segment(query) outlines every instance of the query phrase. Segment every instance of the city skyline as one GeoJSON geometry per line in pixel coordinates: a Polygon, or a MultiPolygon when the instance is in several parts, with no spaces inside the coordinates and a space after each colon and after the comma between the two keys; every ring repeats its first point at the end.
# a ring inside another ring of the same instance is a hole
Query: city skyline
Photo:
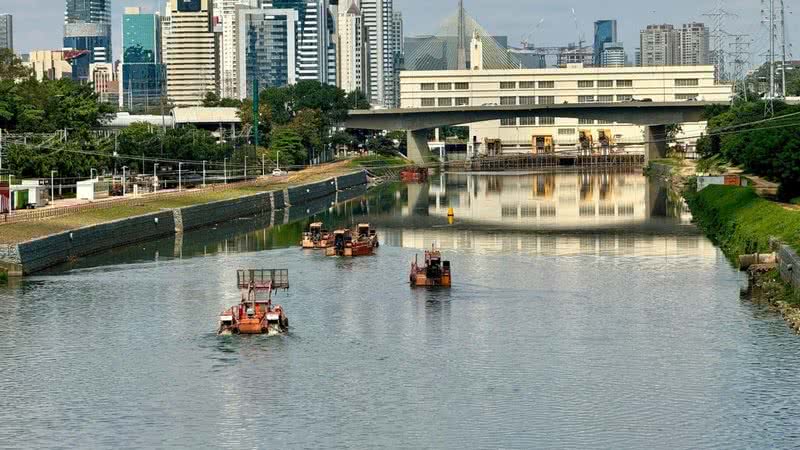
{"type": "MultiPolygon", "coordinates": [[[[702,16],[714,7],[712,1],[700,6],[695,2],[679,0],[668,5],[658,5],[642,8],[640,3],[627,0],[618,1],[612,8],[584,0],[577,0],[569,5],[556,5],[544,3],[533,8],[524,0],[495,0],[490,3],[478,0],[467,0],[464,7],[491,33],[509,35],[509,45],[515,45],[526,38],[539,45],[561,45],[576,41],[578,36],[571,10],[575,8],[580,32],[588,45],[592,45],[593,22],[597,20],[617,19],[620,41],[626,43],[626,51],[632,58],[641,29],[651,24],[671,23],[676,25],[693,21],[710,23],[710,18],[702,16]],[[520,8],[529,12],[519,13],[520,8]],[[545,20],[537,26],[541,19],[545,20]]],[[[60,48],[63,37],[63,2],[50,0],[6,0],[0,12],[14,15],[15,49],[19,54],[35,50],[60,48]]],[[[436,30],[440,23],[457,9],[457,1],[427,2],[423,0],[395,0],[395,9],[405,15],[405,36],[423,35],[436,30]]],[[[726,8],[740,17],[727,20],[729,32],[750,34],[754,42],[752,49],[752,63],[763,60],[761,55],[767,44],[766,31],[757,18],[761,15],[758,2],[735,0],[727,2],[726,8]]],[[[155,11],[165,0],[113,0],[112,16],[114,60],[120,59],[122,13],[125,7],[138,6],[149,12],[155,11]]],[[[788,44],[800,43],[799,37],[790,35],[788,44]]],[[[792,29],[794,18],[789,14],[787,29],[792,29]]]]}

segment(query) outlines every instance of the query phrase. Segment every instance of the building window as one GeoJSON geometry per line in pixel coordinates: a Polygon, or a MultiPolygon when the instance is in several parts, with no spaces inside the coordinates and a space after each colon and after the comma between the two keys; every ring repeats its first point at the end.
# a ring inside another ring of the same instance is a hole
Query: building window
{"type": "Polygon", "coordinates": [[[578,102],[581,103],[592,103],[595,101],[595,97],[592,95],[580,95],[582,96],[578,96],[578,102]]]}
{"type": "Polygon", "coordinates": [[[554,125],[555,123],[555,117],[547,116],[542,116],[538,118],[538,121],[539,125],[554,125]]]}
{"type": "Polygon", "coordinates": [[[527,117],[522,117],[518,118],[520,119],[519,125],[522,126],[535,126],[536,124],[536,117],[534,116],[525,116],[527,117]]]}
{"type": "Polygon", "coordinates": [[[597,101],[601,103],[610,103],[614,101],[614,96],[612,95],[600,95],[597,97],[597,101]]]}
{"type": "Polygon", "coordinates": [[[438,101],[438,106],[443,107],[453,106],[452,105],[452,98],[439,98],[438,101]]]}
{"type": "Polygon", "coordinates": [[[463,82],[457,82],[459,83],[455,83],[455,89],[458,90],[468,90],[469,88],[469,83],[463,82]]]}
{"type": "Polygon", "coordinates": [[[535,89],[536,87],[536,82],[534,81],[521,81],[519,84],[519,88],[522,89],[535,89]]]}
{"type": "Polygon", "coordinates": [[[535,105],[536,103],[536,97],[534,96],[521,96],[520,98],[519,96],[519,101],[520,105],[535,105]]]}
{"type": "Polygon", "coordinates": [[[501,126],[516,126],[517,124],[517,118],[504,118],[506,119],[501,119],[501,126]]]}
{"type": "Polygon", "coordinates": [[[631,80],[617,80],[615,85],[619,88],[628,88],[633,87],[633,81],[631,80]]]}
{"type": "Polygon", "coordinates": [[[436,99],[432,98],[425,98],[421,99],[421,106],[424,107],[432,107],[436,106],[436,99]]]}
{"type": "Polygon", "coordinates": [[[438,90],[441,91],[447,91],[452,90],[452,83],[438,83],[438,90]]]}
{"type": "Polygon", "coordinates": [[[686,87],[699,86],[699,80],[697,79],[675,79],[675,86],[678,87],[686,87]]]}
{"type": "Polygon", "coordinates": [[[558,135],[562,136],[566,136],[575,135],[575,129],[573,128],[562,128],[558,129],[558,135]]]}
{"type": "Polygon", "coordinates": [[[510,96],[512,97],[500,97],[500,105],[516,105],[517,103],[517,97],[510,96]]]}
{"type": "Polygon", "coordinates": [[[469,98],[465,97],[459,97],[455,99],[455,105],[458,106],[468,106],[470,102],[469,103],[469,98]]]}
{"type": "Polygon", "coordinates": [[[421,90],[424,91],[431,91],[435,90],[435,83],[422,83],[421,86],[421,90]]]}
{"type": "Polygon", "coordinates": [[[594,86],[594,81],[592,80],[581,80],[579,81],[578,82],[578,88],[593,88],[594,86]]]}
{"type": "Polygon", "coordinates": [[[592,119],[579,118],[579,124],[582,125],[592,125],[594,124],[594,120],[592,119]]]}
{"type": "Polygon", "coordinates": [[[621,95],[617,95],[617,101],[622,102],[628,102],[633,100],[633,96],[628,94],[625,94],[621,95]]]}
{"type": "Polygon", "coordinates": [[[696,100],[699,95],[700,94],[694,93],[689,93],[685,94],[676,94],[675,97],[676,100],[696,100]]]}
{"type": "Polygon", "coordinates": [[[500,89],[516,89],[516,82],[500,82],[500,89]]]}
{"type": "Polygon", "coordinates": [[[539,81],[538,84],[538,88],[543,89],[550,89],[555,88],[555,82],[553,81],[539,81]]]}
{"type": "Polygon", "coordinates": [[[613,88],[614,86],[614,81],[612,80],[599,80],[598,83],[598,88],[613,88]]]}
{"type": "Polygon", "coordinates": [[[599,125],[603,125],[610,124],[613,123],[609,120],[601,119],[597,119],[596,122],[599,125]]]}
{"type": "Polygon", "coordinates": [[[555,97],[553,96],[539,96],[538,99],[538,103],[541,105],[550,105],[555,104],[555,97]]]}
{"type": "Polygon", "coordinates": [[[516,205],[501,205],[501,216],[504,217],[512,217],[516,218],[518,215],[518,209],[516,205]]]}

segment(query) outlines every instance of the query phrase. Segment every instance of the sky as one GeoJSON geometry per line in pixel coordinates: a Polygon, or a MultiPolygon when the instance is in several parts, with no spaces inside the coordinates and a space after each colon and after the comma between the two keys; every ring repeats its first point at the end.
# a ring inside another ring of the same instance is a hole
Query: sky
{"type": "MultiPolygon", "coordinates": [[[[670,23],[676,25],[692,21],[711,23],[711,19],[702,15],[713,10],[718,0],[568,0],[564,2],[548,0],[464,0],[466,11],[492,34],[509,36],[509,45],[517,45],[523,38],[544,46],[565,44],[577,40],[579,33],[588,42],[592,41],[593,21],[601,19],[614,19],[618,21],[619,37],[631,57],[638,44],[640,28],[653,23],[670,23]],[[574,7],[578,23],[577,30],[572,13],[574,7]]],[[[0,13],[14,14],[15,50],[19,53],[26,53],[31,50],[60,48],[63,34],[64,0],[0,0],[0,13]]],[[[764,60],[768,43],[766,28],[761,23],[761,0],[726,0],[723,7],[734,16],[727,18],[727,32],[733,34],[747,34],[752,42],[750,59],[754,64],[764,60]]],[[[394,0],[395,9],[403,12],[406,36],[435,33],[441,23],[457,9],[457,0],[394,0]]],[[[115,59],[119,57],[121,17],[124,6],[139,6],[153,12],[165,0],[113,0],[113,26],[115,59]]],[[[787,30],[791,30],[798,24],[792,12],[787,12],[787,30]]],[[[793,44],[800,35],[794,36],[788,31],[786,41],[793,44]]]]}

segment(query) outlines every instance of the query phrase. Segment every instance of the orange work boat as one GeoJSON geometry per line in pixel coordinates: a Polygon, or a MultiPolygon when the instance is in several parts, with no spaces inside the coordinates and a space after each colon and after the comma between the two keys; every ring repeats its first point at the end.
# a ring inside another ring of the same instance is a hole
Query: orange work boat
{"type": "Polygon", "coordinates": [[[272,293],[279,289],[289,289],[288,270],[280,269],[258,269],[256,270],[237,270],[237,285],[241,292],[241,303],[221,312],[218,334],[222,335],[239,334],[266,334],[273,335],[288,332],[288,320],[281,306],[272,304],[272,293]]]}
{"type": "Polygon", "coordinates": [[[419,266],[416,256],[411,268],[410,280],[411,286],[432,286],[451,287],[451,269],[450,262],[442,260],[441,251],[434,249],[425,252],[425,265],[419,266]]]}
{"type": "Polygon", "coordinates": [[[352,257],[373,255],[374,251],[375,245],[372,239],[368,235],[367,237],[359,236],[354,237],[352,233],[348,228],[341,230],[336,230],[333,234],[333,243],[331,247],[326,248],[326,255],[331,256],[352,257]]]}
{"type": "Polygon", "coordinates": [[[428,176],[428,169],[423,167],[408,167],[401,170],[400,177],[403,182],[423,182],[427,180],[428,176]]]}
{"type": "Polygon", "coordinates": [[[362,223],[358,225],[358,236],[359,240],[364,239],[368,239],[371,243],[374,248],[378,248],[380,244],[376,230],[372,229],[369,223],[362,223]]]}
{"type": "Polygon", "coordinates": [[[309,227],[309,231],[303,233],[303,238],[301,245],[303,249],[321,249],[329,247],[332,242],[331,237],[331,233],[324,229],[322,222],[314,222],[309,227]]]}

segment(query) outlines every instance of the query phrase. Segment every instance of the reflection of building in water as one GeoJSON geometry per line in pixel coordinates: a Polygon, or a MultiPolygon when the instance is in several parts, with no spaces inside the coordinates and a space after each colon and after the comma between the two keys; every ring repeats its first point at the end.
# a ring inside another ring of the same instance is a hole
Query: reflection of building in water
{"type": "Polygon", "coordinates": [[[561,234],[501,233],[466,230],[438,229],[388,229],[381,231],[383,238],[388,245],[406,248],[429,248],[434,243],[443,250],[466,250],[490,254],[512,253],[545,256],[562,256],[583,255],[616,256],[684,257],[715,264],[722,256],[711,242],[702,235],[680,235],[672,236],[617,233],[566,235],[561,234]]]}
{"type": "Polygon", "coordinates": [[[453,208],[457,219],[488,223],[526,224],[550,228],[627,224],[645,221],[649,216],[646,203],[647,180],[639,174],[601,172],[603,173],[560,173],[513,175],[458,175],[448,174],[432,180],[430,194],[433,198],[428,209],[429,215],[446,216],[448,208],[453,208]]]}

